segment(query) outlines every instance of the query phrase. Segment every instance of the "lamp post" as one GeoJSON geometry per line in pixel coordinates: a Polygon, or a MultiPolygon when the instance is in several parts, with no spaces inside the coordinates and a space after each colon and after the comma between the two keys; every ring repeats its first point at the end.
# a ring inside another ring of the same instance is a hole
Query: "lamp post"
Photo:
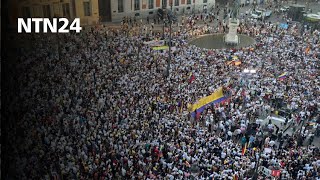
{"type": "Polygon", "coordinates": [[[141,68],[140,55],[142,43],[139,43],[138,46],[137,52],[138,50],[137,55],[137,61],[140,65],[139,66],[139,72],[141,72],[141,68]]]}
{"type": "Polygon", "coordinates": [[[163,3],[162,9],[163,13],[162,15],[163,25],[163,41],[165,38],[165,28],[166,24],[165,19],[167,16],[166,5],[165,7],[163,3]]]}
{"type": "Polygon", "coordinates": [[[167,13],[167,15],[169,22],[169,55],[167,67],[165,76],[168,77],[169,77],[170,66],[171,60],[171,39],[172,23],[172,17],[173,19],[172,14],[172,0],[170,4],[171,8],[171,13],[169,17],[167,13]]]}
{"type": "Polygon", "coordinates": [[[257,4],[257,0],[254,0],[253,3],[253,10],[255,11],[257,4]]]}
{"type": "Polygon", "coordinates": [[[84,52],[86,52],[84,55],[85,57],[86,62],[88,62],[88,59],[87,54],[86,53],[87,53],[91,54],[89,52],[89,41],[90,43],[88,35],[88,31],[86,28],[85,36],[82,38],[86,41],[85,45],[86,43],[86,51],[84,52]]]}
{"type": "MultiPolygon", "coordinates": [[[[258,178],[258,174],[259,176],[258,172],[258,168],[260,163],[260,158],[262,153],[262,149],[264,148],[261,148],[259,152],[259,155],[257,161],[255,165],[254,174],[252,178],[253,180],[257,180],[258,178]]],[[[264,143],[265,139],[262,129],[260,131],[262,135],[262,141],[263,142],[261,143],[264,143]]],[[[262,145],[263,146],[265,144],[263,144],[262,145]]]]}
{"type": "MultiPolygon", "coordinates": [[[[57,48],[58,50],[58,60],[61,61],[61,53],[60,40],[59,33],[56,33],[57,48]]],[[[61,23],[58,23],[58,27],[60,28],[62,26],[61,23]]]]}
{"type": "MultiPolygon", "coordinates": [[[[164,33],[165,29],[165,20],[163,23],[163,32],[162,39],[166,38],[165,37],[164,33]]],[[[164,20],[164,19],[163,18],[163,20],[164,20]]]]}
{"type": "Polygon", "coordinates": [[[299,136],[301,136],[302,130],[303,125],[304,126],[306,119],[302,119],[300,123],[299,122],[298,126],[301,124],[299,131],[299,136]]]}

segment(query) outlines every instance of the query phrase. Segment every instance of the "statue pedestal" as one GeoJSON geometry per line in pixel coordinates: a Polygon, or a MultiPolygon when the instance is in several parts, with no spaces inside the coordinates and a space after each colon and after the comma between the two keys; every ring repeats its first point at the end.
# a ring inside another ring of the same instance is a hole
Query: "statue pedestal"
{"type": "Polygon", "coordinates": [[[228,34],[225,35],[225,43],[228,44],[235,44],[235,45],[239,44],[239,38],[237,34],[237,29],[239,25],[239,20],[237,19],[230,19],[229,22],[229,30],[228,34]]]}

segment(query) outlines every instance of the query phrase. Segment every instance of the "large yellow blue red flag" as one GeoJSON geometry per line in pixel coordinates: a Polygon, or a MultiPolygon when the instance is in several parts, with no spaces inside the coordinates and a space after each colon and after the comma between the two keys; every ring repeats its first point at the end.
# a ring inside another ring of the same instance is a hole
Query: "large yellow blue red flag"
{"type": "Polygon", "coordinates": [[[211,104],[215,104],[223,102],[226,98],[223,93],[223,89],[224,88],[220,87],[215,92],[208,96],[202,98],[198,101],[189,107],[189,111],[193,117],[196,117],[197,114],[199,114],[204,111],[207,106],[211,104]]]}
{"type": "Polygon", "coordinates": [[[246,153],[247,149],[247,144],[246,142],[242,150],[242,155],[244,155],[246,153]]]}
{"type": "Polygon", "coordinates": [[[287,75],[287,72],[285,72],[283,73],[277,77],[279,78],[277,79],[281,80],[285,79],[287,75]]]}

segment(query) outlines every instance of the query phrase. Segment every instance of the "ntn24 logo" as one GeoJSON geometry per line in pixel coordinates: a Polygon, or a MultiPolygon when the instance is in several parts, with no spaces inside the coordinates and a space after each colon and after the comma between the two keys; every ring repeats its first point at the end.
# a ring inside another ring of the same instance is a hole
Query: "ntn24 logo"
{"type": "Polygon", "coordinates": [[[39,32],[46,33],[50,32],[53,33],[69,33],[70,31],[74,31],[79,34],[82,29],[80,25],[80,18],[75,18],[70,24],[68,19],[66,18],[25,18],[27,19],[22,18],[18,18],[18,33],[22,33],[23,31],[27,33],[41,33],[39,32]]]}

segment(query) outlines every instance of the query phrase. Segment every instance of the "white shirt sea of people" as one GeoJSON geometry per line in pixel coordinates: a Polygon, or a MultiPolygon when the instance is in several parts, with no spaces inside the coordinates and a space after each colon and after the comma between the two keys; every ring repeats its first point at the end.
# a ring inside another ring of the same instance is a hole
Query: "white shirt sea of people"
{"type": "MultiPolygon", "coordinates": [[[[22,90],[20,97],[28,100],[27,105],[28,111],[20,121],[20,126],[30,128],[25,132],[26,143],[20,144],[17,148],[25,152],[16,157],[16,162],[26,177],[33,179],[48,179],[49,177],[69,179],[171,179],[250,179],[260,155],[260,165],[270,169],[280,169],[283,173],[282,177],[294,179],[313,179],[320,177],[319,147],[305,141],[303,146],[297,142],[297,138],[284,135],[275,139],[265,132],[263,138],[260,131],[263,127],[258,127],[256,135],[242,136],[247,133],[249,123],[261,116],[265,117],[276,111],[276,98],[281,99],[288,109],[296,109],[291,118],[294,122],[319,118],[319,58],[314,54],[319,53],[319,32],[307,30],[303,32],[289,19],[289,30],[278,28],[276,24],[248,21],[242,27],[242,33],[256,38],[257,44],[247,48],[232,50],[205,50],[186,43],[188,39],[205,33],[199,20],[193,20],[193,32],[188,19],[180,27],[180,32],[173,33],[174,46],[169,77],[163,78],[167,67],[168,51],[155,51],[149,46],[142,44],[146,35],[144,30],[126,33],[121,29],[111,30],[103,26],[95,27],[88,33],[59,35],[61,54],[57,53],[57,35],[47,36],[34,35],[42,42],[35,44],[36,52],[26,54],[21,57],[21,67],[32,67],[27,75],[20,78],[22,90]],[[231,94],[229,102],[208,107],[197,120],[189,116],[187,106],[208,95],[221,86],[226,87],[231,94]],[[243,63],[239,66],[227,65],[226,61],[232,56],[237,56],[243,63]],[[241,73],[245,68],[254,69],[258,72],[250,77],[246,77],[241,73]],[[287,77],[280,82],[276,77],[287,71],[287,77]],[[250,142],[244,155],[242,153],[245,142],[250,142]],[[196,78],[189,84],[191,72],[196,78]],[[264,148],[271,149],[268,153],[264,148]],[[305,52],[309,45],[310,50],[305,52]]],[[[150,40],[159,39],[163,33],[149,34],[152,30],[151,23],[146,25],[150,40]]],[[[302,133],[306,140],[314,132],[303,127],[302,133]]],[[[209,32],[218,32],[219,28],[207,26],[209,32]]]]}

